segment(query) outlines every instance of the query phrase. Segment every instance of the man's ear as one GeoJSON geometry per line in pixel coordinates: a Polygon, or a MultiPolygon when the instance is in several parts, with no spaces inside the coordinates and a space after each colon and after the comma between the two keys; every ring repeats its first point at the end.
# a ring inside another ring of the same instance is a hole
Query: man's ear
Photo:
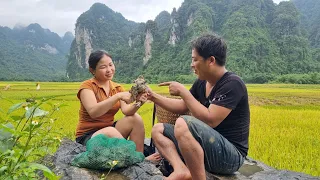
{"type": "Polygon", "coordinates": [[[214,56],[210,56],[208,59],[209,63],[209,65],[213,65],[216,64],[216,60],[214,56]]]}

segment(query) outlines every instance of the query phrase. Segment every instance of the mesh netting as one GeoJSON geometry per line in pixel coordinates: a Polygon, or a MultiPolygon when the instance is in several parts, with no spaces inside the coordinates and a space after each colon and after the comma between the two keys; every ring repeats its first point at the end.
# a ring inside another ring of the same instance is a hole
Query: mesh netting
{"type": "Polygon", "coordinates": [[[142,152],[136,152],[136,147],[135,142],[124,139],[114,138],[110,138],[104,135],[100,134],[88,140],[86,147],[86,152],[81,153],[76,156],[73,160],[71,164],[74,166],[92,169],[102,170],[111,169],[114,165],[113,169],[121,168],[123,167],[127,167],[136,163],[142,162],[145,158],[142,152]]]}

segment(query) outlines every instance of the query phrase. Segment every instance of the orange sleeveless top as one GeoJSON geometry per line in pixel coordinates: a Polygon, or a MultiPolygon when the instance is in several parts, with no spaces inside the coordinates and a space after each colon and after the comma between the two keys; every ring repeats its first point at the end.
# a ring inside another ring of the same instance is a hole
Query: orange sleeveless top
{"type": "Polygon", "coordinates": [[[94,78],[93,78],[83,82],[80,86],[77,96],[80,101],[81,105],[79,112],[79,120],[76,131],[76,137],[79,137],[83,135],[87,132],[94,130],[99,130],[105,127],[112,126],[114,122],[114,116],[118,111],[120,107],[120,101],[117,102],[108,112],[101,116],[93,119],[90,116],[84,107],[81,102],[80,95],[81,90],[84,89],[89,89],[93,91],[95,95],[96,99],[98,103],[106,99],[111,96],[115,95],[116,93],[125,91],[123,87],[121,85],[114,82],[110,81],[110,90],[108,95],[107,95],[102,86],[99,85],[98,81],[94,78]]]}

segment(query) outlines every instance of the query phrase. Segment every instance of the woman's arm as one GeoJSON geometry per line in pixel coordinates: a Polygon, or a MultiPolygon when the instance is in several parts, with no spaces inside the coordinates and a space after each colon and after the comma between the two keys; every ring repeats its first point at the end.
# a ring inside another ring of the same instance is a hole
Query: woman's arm
{"type": "Polygon", "coordinates": [[[141,102],[140,106],[137,106],[133,104],[132,106],[132,104],[128,104],[122,101],[121,102],[121,109],[123,114],[127,116],[129,116],[134,115],[137,111],[147,100],[147,94],[145,93],[137,97],[137,101],[140,101],[141,102]]]}
{"type": "Polygon", "coordinates": [[[87,111],[91,118],[96,118],[101,116],[110,110],[113,106],[115,104],[120,100],[123,98],[121,93],[118,93],[105,100],[98,103],[95,96],[93,91],[89,89],[82,89],[80,93],[80,99],[82,104],[87,111]]]}
{"type": "Polygon", "coordinates": [[[135,114],[140,107],[141,106],[130,105],[132,104],[126,104],[125,102],[121,101],[121,110],[123,114],[127,116],[131,116],[135,114]]]}

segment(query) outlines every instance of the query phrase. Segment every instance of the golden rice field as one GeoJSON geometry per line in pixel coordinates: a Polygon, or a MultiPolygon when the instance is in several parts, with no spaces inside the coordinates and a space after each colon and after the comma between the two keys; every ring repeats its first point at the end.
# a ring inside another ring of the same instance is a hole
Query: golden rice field
{"type": "MultiPolygon", "coordinates": [[[[250,143],[249,156],[265,163],[278,169],[286,169],[305,173],[316,176],[320,176],[320,85],[299,85],[267,84],[263,85],[247,84],[250,100],[251,116],[250,143]]],[[[52,82],[40,82],[41,89],[37,91],[35,82],[0,82],[0,95],[11,100],[14,103],[25,101],[26,98],[35,97],[37,98],[55,96],[53,103],[63,103],[68,106],[61,108],[59,112],[54,115],[58,120],[55,125],[55,128],[60,131],[62,135],[73,139],[78,119],[79,102],[76,97],[77,89],[81,83],[77,82],[68,83],[52,82]],[[10,89],[6,90],[3,89],[10,83],[10,89]]],[[[145,121],[146,135],[150,137],[153,103],[147,103],[138,111],[145,121]]],[[[13,104],[0,99],[0,109],[5,112],[13,104]]],[[[167,87],[159,87],[156,85],[149,85],[153,90],[160,93],[167,93],[167,87]]],[[[122,113],[117,113],[116,119],[122,118],[122,113]]],[[[124,84],[125,89],[130,89],[130,84],[124,84]]],[[[191,85],[185,85],[189,88],[191,85]]]]}

